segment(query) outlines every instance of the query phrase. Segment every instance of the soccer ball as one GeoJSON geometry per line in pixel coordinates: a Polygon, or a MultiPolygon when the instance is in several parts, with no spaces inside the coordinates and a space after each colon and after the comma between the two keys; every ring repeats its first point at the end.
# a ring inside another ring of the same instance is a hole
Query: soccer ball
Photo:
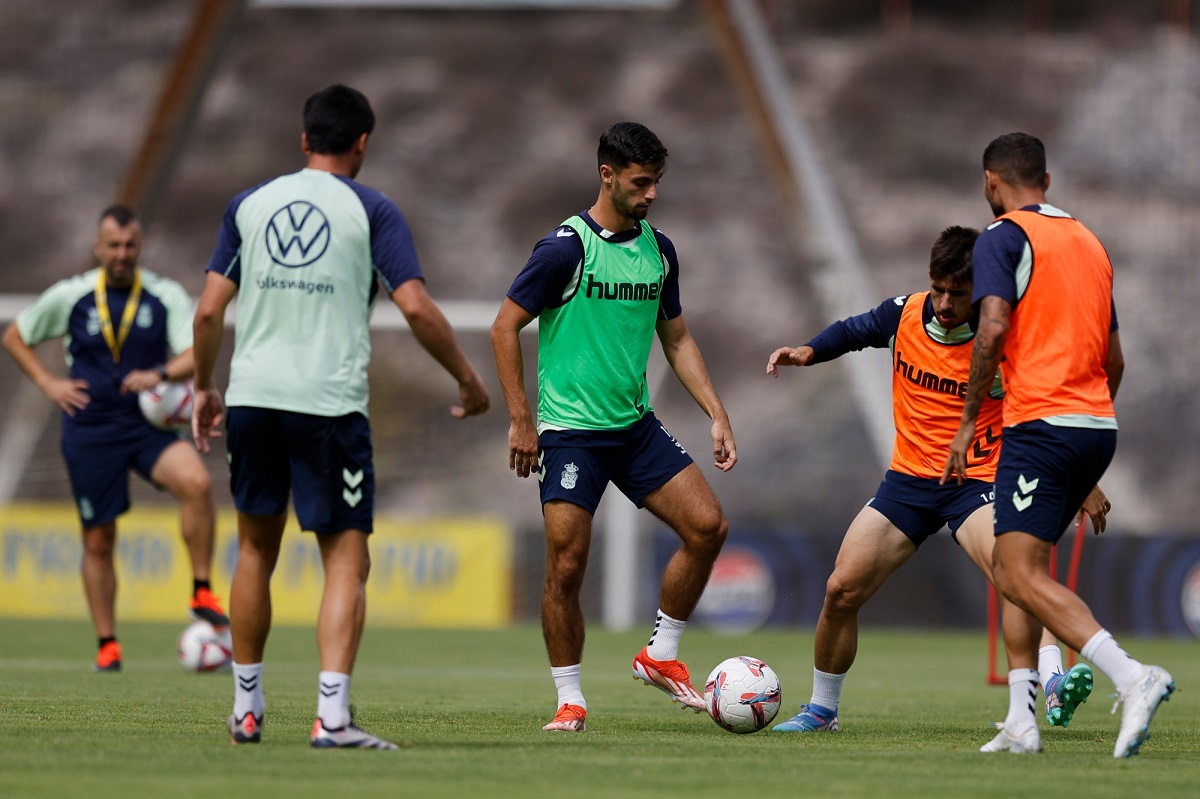
{"type": "Polygon", "coordinates": [[[781,688],[777,674],[767,665],[754,657],[740,656],[724,660],[709,675],[705,684],[705,700],[708,713],[718,725],[728,731],[740,734],[754,733],[764,728],[774,719],[781,705],[781,688]]]}
{"type": "Polygon", "coordinates": [[[139,406],[144,416],[151,425],[161,430],[174,431],[190,429],[194,395],[192,381],[163,381],[154,387],[139,393],[138,400],[139,406]]]}
{"type": "Polygon", "coordinates": [[[207,621],[197,620],[189,625],[180,635],[177,644],[178,661],[185,670],[201,673],[214,671],[228,667],[232,662],[232,641],[228,627],[216,628],[207,621]]]}

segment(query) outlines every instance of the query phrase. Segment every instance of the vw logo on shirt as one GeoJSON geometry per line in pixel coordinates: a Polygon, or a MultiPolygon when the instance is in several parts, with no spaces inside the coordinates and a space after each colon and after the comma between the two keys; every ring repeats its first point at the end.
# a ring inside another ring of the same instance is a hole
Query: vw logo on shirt
{"type": "Polygon", "coordinates": [[[286,268],[298,268],[308,266],[320,258],[328,247],[331,234],[328,220],[321,210],[307,201],[294,201],[278,211],[272,216],[265,230],[265,243],[272,260],[286,268]]]}

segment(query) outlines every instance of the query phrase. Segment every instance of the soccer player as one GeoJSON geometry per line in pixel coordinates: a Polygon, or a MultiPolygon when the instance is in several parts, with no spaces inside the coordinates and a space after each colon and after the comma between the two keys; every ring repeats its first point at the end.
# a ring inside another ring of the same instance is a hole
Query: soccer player
{"type": "Polygon", "coordinates": [[[680,638],[727,535],[728,524],[716,496],[686,451],[656,418],[650,404],[645,371],[656,332],[668,362],[687,391],[712,420],[711,434],[715,467],[726,472],[737,463],[736,448],[728,417],[707,373],[703,358],[685,323],[680,302],[678,257],[671,241],[645,221],[666,166],[667,150],[651,130],[637,123],[620,122],[603,132],[598,149],[599,193],[594,206],[571,217],[540,241],[510,288],[490,332],[497,368],[509,415],[509,467],[523,478],[538,475],[547,542],[547,573],[542,602],[542,626],[558,700],[558,711],[545,731],[585,731],[587,707],[580,680],[585,625],[578,598],[586,567],[594,512],[609,481],[638,506],[647,508],[677,533],[682,543],[665,568],[654,633],[633,662],[633,676],[659,688],[684,707],[703,710],[703,696],[693,687],[686,666],[677,659],[680,638]],[[525,390],[520,330],[538,316],[538,410],[535,424],[525,390]]]}
{"type": "MultiPolygon", "coordinates": [[[[960,485],[941,486],[940,456],[957,430],[969,368],[975,321],[972,303],[972,248],[979,233],[971,228],[955,226],[944,229],[931,247],[929,267],[930,290],[886,300],[872,311],[834,323],[803,346],[776,349],[768,359],[767,373],[777,378],[779,366],[811,366],[869,347],[891,349],[893,365],[893,408],[896,431],[892,462],[876,493],[852,522],[841,544],[816,628],[814,647],[814,687],[811,699],[795,716],[772,729],[784,732],[838,731],[838,709],[845,678],[856,657],[859,610],[896,570],[902,566],[928,537],[948,525],[952,537],[991,581],[993,477],[1000,450],[1002,389],[997,376],[981,406],[981,433],[972,443],[972,479],[960,485]]],[[[1051,636],[1040,650],[1041,670],[1048,686],[1056,674],[1059,685],[1071,684],[1073,690],[1047,688],[1048,720],[1066,727],[1077,705],[1090,694],[1091,676],[1086,666],[1076,666],[1063,679],[1061,652],[1051,636]]],[[[1087,506],[1097,531],[1102,530],[1107,507],[1100,491],[1087,506]]]]}
{"type": "Polygon", "coordinates": [[[61,446],[82,528],[84,590],[99,646],[93,670],[114,673],[122,667],[122,651],[115,632],[116,575],[114,561],[118,517],[130,508],[128,476],[130,469],[179,500],[181,529],[194,575],[190,615],[221,627],[229,623],[209,584],[214,535],[214,515],[209,474],[199,456],[180,434],[152,428],[139,409],[137,394],[165,380],[186,381],[193,372],[191,300],[180,284],[138,266],[143,239],[139,221],[131,208],[116,204],[101,212],[93,253],[99,265],[85,273],[59,281],[39,296],[3,333],[3,344],[23,371],[62,411],[61,446]],[[42,341],[63,337],[69,376],[59,378],[48,369],[33,348],[42,341]]]}
{"type": "Polygon", "coordinates": [[[489,397],[480,377],[461,350],[451,327],[428,293],[407,223],[395,205],[383,194],[356,182],[376,120],[366,97],[352,88],[334,84],[310,96],[304,105],[301,143],[308,167],[238,194],[228,205],[195,319],[197,362],[194,438],[205,453],[225,420],[234,501],[238,512],[238,557],[231,593],[235,696],[227,727],[234,744],[260,742],[264,717],[263,654],[271,622],[270,578],[278,559],[290,492],[301,529],[315,533],[326,576],[316,627],[321,669],[312,747],[398,748],[354,725],[349,705],[351,676],[364,625],[375,488],[368,411],[369,314],[379,283],[405,316],[419,342],[457,382],[460,405],[450,409],[459,419],[486,411],[489,397]],[[226,307],[238,296],[236,334],[226,398],[212,384],[226,307]]]}
{"type": "MultiPolygon", "coordinates": [[[[994,569],[997,588],[1011,603],[1001,615],[1011,691],[1034,691],[1036,647],[1044,625],[1112,679],[1124,706],[1113,757],[1122,758],[1137,754],[1157,708],[1176,688],[1170,675],[1161,667],[1144,665],[1128,655],[1098,623],[1083,600],[1047,575],[1049,556],[1080,501],[1094,488],[1115,453],[1117,428],[1113,403],[1124,369],[1113,295],[1113,270],[1107,254],[1095,235],[1071,216],[1045,201],[1050,182],[1043,142],[1025,133],[1011,133],[991,141],[983,155],[984,195],[997,218],[978,239],[974,249],[975,275],[973,299],[979,306],[979,322],[960,428],[952,441],[941,481],[964,483],[983,405],[997,367],[1002,369],[1006,393],[1003,405],[1004,445],[996,474],[994,569]]],[[[1034,752],[1041,749],[1031,707],[1011,706],[1000,733],[982,751],[1034,752]]]]}

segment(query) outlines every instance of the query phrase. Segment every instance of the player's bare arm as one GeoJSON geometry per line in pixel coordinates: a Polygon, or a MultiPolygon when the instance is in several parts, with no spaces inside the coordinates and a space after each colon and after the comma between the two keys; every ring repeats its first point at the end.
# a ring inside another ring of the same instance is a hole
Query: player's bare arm
{"type": "Polygon", "coordinates": [[[2,343],[26,376],[52,401],[71,417],[90,403],[90,397],[87,392],[88,384],[86,380],[59,377],[51,373],[44,365],[34,349],[26,344],[14,322],[9,325],[3,334],[2,343]]]}
{"type": "Polygon", "coordinates": [[[203,453],[210,452],[209,439],[221,437],[220,426],[224,419],[224,408],[222,396],[212,383],[213,370],[221,346],[226,308],[237,292],[237,284],[220,274],[210,271],[206,275],[205,288],[199,301],[193,323],[193,349],[195,394],[192,421],[193,440],[198,450],[203,453]]]}
{"type": "Polygon", "coordinates": [[[490,331],[491,342],[502,392],[504,396],[510,420],[509,439],[509,468],[522,478],[527,477],[536,469],[538,453],[538,437],[525,387],[523,356],[519,335],[521,330],[533,320],[533,316],[511,299],[505,298],[490,331]]]}
{"type": "MultiPolygon", "coordinates": [[[[1105,531],[1107,514],[1111,508],[1111,504],[1098,484],[1092,490],[1077,513],[1074,522],[1076,528],[1083,523],[1085,515],[1091,519],[1093,534],[1098,535],[1105,531]]],[[[1110,332],[1108,353],[1104,368],[1107,376],[1110,396],[1114,401],[1122,378],[1125,364],[1118,331],[1114,330],[1110,332]]]]}
{"type": "MultiPolygon", "coordinates": [[[[1076,528],[1083,523],[1085,515],[1091,519],[1093,534],[1099,536],[1106,528],[1106,517],[1112,505],[1098,484],[1092,490],[1077,513],[1074,522],[1076,528]]],[[[1112,330],[1109,337],[1109,348],[1104,367],[1106,374],[1111,398],[1115,399],[1123,375],[1125,363],[1118,330],[1112,330]]]]}
{"type": "Polygon", "coordinates": [[[783,347],[774,351],[769,358],[766,369],[768,375],[778,378],[778,366],[804,366],[809,364],[814,356],[813,348],[806,346],[800,347],[783,347]]]}
{"type": "Polygon", "coordinates": [[[1125,363],[1118,330],[1112,330],[1109,336],[1109,346],[1104,368],[1106,374],[1111,399],[1115,400],[1125,367],[1125,363]]]}
{"type": "Polygon", "coordinates": [[[153,388],[164,380],[171,381],[180,381],[189,379],[194,372],[194,351],[192,347],[172,358],[160,369],[135,370],[126,375],[121,387],[121,393],[136,393],[153,388]]]}
{"type": "Polygon", "coordinates": [[[463,353],[452,328],[442,312],[427,291],[423,280],[413,279],[404,282],[392,292],[392,300],[402,312],[419,343],[458,383],[461,406],[452,406],[450,413],[458,419],[485,413],[490,404],[488,394],[480,376],[463,353]]]}
{"type": "Polygon", "coordinates": [[[993,383],[1002,358],[1010,324],[1011,307],[1008,302],[997,296],[986,296],[980,302],[980,319],[973,347],[970,373],[960,428],[951,444],[948,459],[939,483],[944,484],[953,477],[960,485],[966,477],[968,451],[975,436],[976,422],[981,405],[993,383]]]}
{"type": "Polygon", "coordinates": [[[162,381],[157,369],[133,370],[126,375],[122,382],[120,389],[120,393],[137,393],[152,388],[162,381]]]}
{"type": "Polygon", "coordinates": [[[713,445],[714,466],[723,471],[729,471],[737,462],[736,446],[728,416],[712,384],[701,353],[681,314],[673,319],[658,322],[656,328],[665,357],[681,383],[697,403],[712,420],[711,434],[713,445]]]}

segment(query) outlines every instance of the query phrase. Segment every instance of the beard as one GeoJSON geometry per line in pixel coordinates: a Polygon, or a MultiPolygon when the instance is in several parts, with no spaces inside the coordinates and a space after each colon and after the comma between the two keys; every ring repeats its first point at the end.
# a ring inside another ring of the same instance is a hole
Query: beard
{"type": "Polygon", "coordinates": [[[132,285],[133,281],[136,264],[109,264],[104,267],[106,283],[110,286],[117,288],[124,288],[132,285]]]}
{"type": "Polygon", "coordinates": [[[614,192],[612,199],[614,208],[624,216],[634,220],[642,220],[646,218],[649,210],[649,205],[634,205],[629,202],[628,196],[622,195],[618,195],[614,192]]]}

